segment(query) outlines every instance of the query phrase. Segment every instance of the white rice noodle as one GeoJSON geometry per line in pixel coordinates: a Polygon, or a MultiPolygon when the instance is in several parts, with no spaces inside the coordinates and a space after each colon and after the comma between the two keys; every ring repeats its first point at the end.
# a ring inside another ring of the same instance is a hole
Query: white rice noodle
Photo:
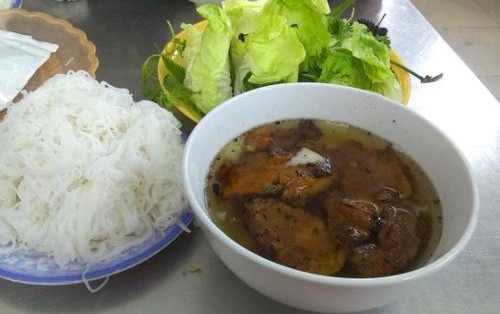
{"type": "MultiPolygon", "coordinates": [[[[88,266],[81,275],[82,281],[87,289],[90,293],[96,293],[98,292],[104,288],[108,282],[110,277],[108,276],[104,277],[101,282],[101,283],[96,286],[97,287],[92,287],[91,282],[86,277],[86,275],[89,270],[88,266]]],[[[98,280],[93,280],[96,281],[98,280]]]]}
{"type": "Polygon", "coordinates": [[[52,256],[59,265],[63,266],[73,261],[91,264],[107,260],[148,239],[157,231],[175,224],[186,205],[181,182],[181,161],[183,146],[180,139],[180,124],[171,113],[148,101],[134,102],[128,90],[115,88],[96,81],[83,71],[57,75],[10,107],[0,127],[0,243],[3,252],[32,249],[52,256]]]}

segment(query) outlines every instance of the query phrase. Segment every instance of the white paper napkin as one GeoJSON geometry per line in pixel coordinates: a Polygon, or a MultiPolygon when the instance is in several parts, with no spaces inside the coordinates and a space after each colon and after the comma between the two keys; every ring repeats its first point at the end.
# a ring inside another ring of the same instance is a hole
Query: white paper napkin
{"type": "Polygon", "coordinates": [[[0,0],[0,10],[7,9],[9,9],[13,3],[13,0],[0,0]]]}
{"type": "Polygon", "coordinates": [[[56,44],[38,41],[29,36],[7,31],[0,30],[0,110],[5,109],[7,105],[23,88],[39,67],[50,57],[51,53],[56,51],[60,47],[56,44]]]}

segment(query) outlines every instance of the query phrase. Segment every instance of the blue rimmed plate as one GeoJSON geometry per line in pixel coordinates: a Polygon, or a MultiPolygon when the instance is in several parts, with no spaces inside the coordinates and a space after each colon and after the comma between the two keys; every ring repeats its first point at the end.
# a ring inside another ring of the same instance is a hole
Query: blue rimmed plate
{"type": "MultiPolygon", "coordinates": [[[[37,285],[66,285],[79,283],[83,282],[82,274],[85,274],[85,280],[90,281],[107,277],[120,273],[150,258],[167,246],[179,236],[184,230],[178,223],[166,229],[164,232],[157,232],[157,234],[142,244],[132,248],[126,251],[111,261],[95,265],[87,270],[85,265],[78,263],[72,263],[66,268],[62,269],[51,259],[45,255],[34,252],[30,253],[22,251],[13,253],[9,255],[0,255],[0,277],[16,282],[37,285]]],[[[186,226],[190,224],[193,219],[193,214],[189,212],[184,212],[180,218],[180,222],[186,226]]]]}
{"type": "Polygon", "coordinates": [[[22,5],[23,0],[14,0],[11,5],[11,8],[14,9],[20,8],[22,5]]]}
{"type": "MultiPolygon", "coordinates": [[[[50,258],[46,255],[35,252],[18,251],[10,254],[0,254],[0,277],[12,281],[26,284],[51,286],[75,284],[105,278],[120,273],[145,261],[152,257],[171,243],[185,230],[181,225],[187,226],[192,222],[194,217],[188,208],[180,217],[179,222],[161,232],[156,232],[155,235],[143,243],[127,250],[112,260],[107,262],[94,265],[88,270],[85,264],[75,262],[68,265],[64,268],[59,267],[54,260],[50,258]]],[[[185,143],[189,135],[182,132],[181,137],[182,142],[185,143]]]]}

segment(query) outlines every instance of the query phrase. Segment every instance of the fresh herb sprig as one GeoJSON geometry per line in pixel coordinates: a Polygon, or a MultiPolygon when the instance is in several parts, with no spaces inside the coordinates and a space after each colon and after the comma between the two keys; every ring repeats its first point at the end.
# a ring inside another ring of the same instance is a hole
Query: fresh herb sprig
{"type": "Polygon", "coordinates": [[[143,64],[141,68],[141,89],[144,95],[149,99],[155,102],[166,109],[170,110],[172,104],[169,99],[167,94],[163,91],[159,83],[158,78],[156,74],[156,69],[158,62],[160,58],[160,54],[153,54],[146,59],[143,64]]]}
{"type": "Polygon", "coordinates": [[[331,18],[341,18],[342,14],[351,6],[354,5],[357,0],[346,0],[342,2],[342,3],[338,5],[329,13],[328,17],[331,18]]]}
{"type": "Polygon", "coordinates": [[[391,46],[391,42],[389,37],[388,36],[388,29],[380,26],[386,15],[385,13],[376,25],[373,21],[372,21],[368,19],[358,19],[359,24],[364,24],[377,40],[383,43],[389,47],[391,46]]]}
{"type": "MultiPolygon", "coordinates": [[[[157,103],[161,106],[168,110],[172,110],[172,104],[182,102],[187,106],[195,108],[192,101],[193,91],[183,85],[185,74],[184,68],[173,61],[169,56],[162,53],[158,53],[150,56],[145,60],[141,68],[141,90],[147,98],[157,103]],[[163,86],[159,84],[159,79],[157,75],[157,66],[159,62],[163,62],[169,74],[163,79],[163,86]],[[165,92],[162,87],[164,87],[169,92],[165,92]]],[[[174,46],[174,51],[182,54],[186,45],[186,41],[175,37],[175,32],[171,23],[167,21],[168,28],[171,34],[171,41],[174,46]]]]}

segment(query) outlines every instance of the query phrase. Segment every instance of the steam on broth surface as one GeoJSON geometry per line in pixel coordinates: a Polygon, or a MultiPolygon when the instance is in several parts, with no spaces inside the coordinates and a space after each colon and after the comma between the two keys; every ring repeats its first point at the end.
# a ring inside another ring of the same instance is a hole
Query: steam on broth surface
{"type": "Polygon", "coordinates": [[[219,153],[213,162],[207,179],[206,198],[211,217],[221,230],[234,240],[255,253],[286,266],[318,274],[349,277],[376,277],[401,273],[420,266],[430,257],[438,243],[441,232],[441,210],[438,196],[428,177],[410,157],[394,149],[390,143],[371,133],[347,124],[322,120],[286,120],[263,125],[244,133],[227,144],[219,153]]]}

